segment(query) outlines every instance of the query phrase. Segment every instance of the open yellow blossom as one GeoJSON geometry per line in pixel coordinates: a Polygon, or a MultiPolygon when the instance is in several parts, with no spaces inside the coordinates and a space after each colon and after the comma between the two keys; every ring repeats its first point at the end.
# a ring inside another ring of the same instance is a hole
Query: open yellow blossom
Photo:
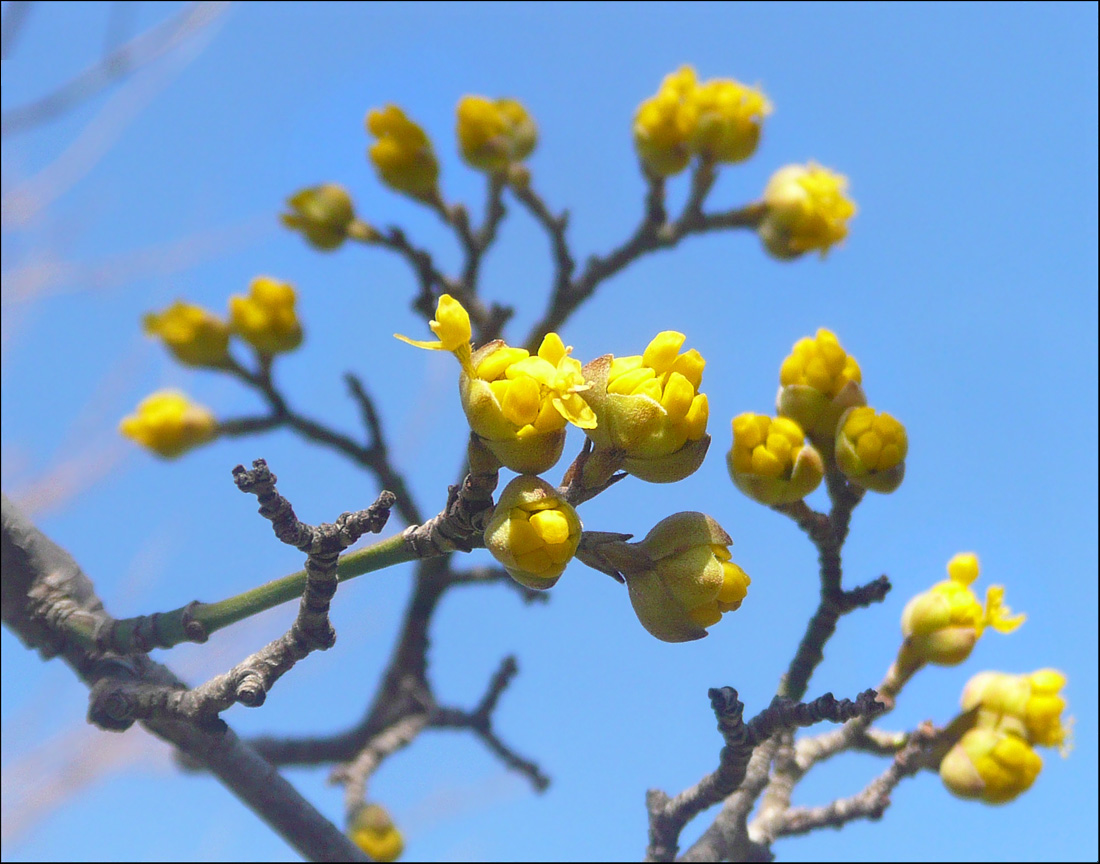
{"type": "Polygon", "coordinates": [[[372,236],[370,227],[357,220],[352,200],[346,189],[337,184],[324,184],[300,190],[286,200],[291,212],[281,214],[280,219],[285,226],[302,234],[313,247],[326,252],[339,248],[355,229],[360,239],[368,239],[372,236]]]}
{"type": "Polygon", "coordinates": [[[780,369],[780,386],[777,398],[777,412],[793,420],[814,439],[817,446],[831,452],[833,447],[836,424],[841,414],[850,407],[867,404],[861,385],[861,370],[856,360],[843,349],[834,333],[821,327],[814,337],[805,337],[796,342],[791,353],[783,362],[780,369]]]}
{"type": "MultiPolygon", "coordinates": [[[[675,482],[693,473],[702,462],[711,441],[705,430],[709,414],[707,396],[699,391],[706,361],[695,348],[679,354],[686,337],[677,331],[664,331],[656,335],[642,354],[617,358],[607,354],[585,366],[584,374],[591,387],[581,394],[594,411],[597,423],[587,434],[595,446],[593,456],[586,467],[595,466],[602,476],[620,468],[648,482],[675,482]]],[[[595,486],[600,478],[594,476],[588,486],[595,486]]]]}
{"type": "Polygon", "coordinates": [[[727,465],[731,478],[738,489],[753,499],[767,505],[788,504],[800,500],[818,487],[824,475],[824,463],[816,449],[806,443],[802,430],[795,421],[784,417],[772,418],[747,412],[732,420],[733,444],[727,456],[727,465]]]}
{"type": "Polygon", "coordinates": [[[947,565],[949,579],[939,582],[927,591],[912,597],[903,610],[901,625],[905,639],[897,663],[903,670],[910,672],[924,663],[943,665],[957,665],[967,658],[987,626],[999,632],[1008,633],[1018,628],[1025,620],[1024,614],[1012,616],[1011,611],[1004,603],[1004,587],[996,585],[988,587],[984,608],[970,586],[979,576],[979,561],[974,553],[960,553],[952,558],[947,565]]]}
{"type": "Polygon", "coordinates": [[[161,313],[149,313],[143,317],[143,328],[146,333],[160,338],[176,358],[183,364],[199,367],[216,367],[224,365],[228,359],[230,328],[227,322],[202,307],[180,301],[176,302],[161,313]]]}
{"type": "Polygon", "coordinates": [[[1042,759],[1023,738],[1007,732],[981,727],[967,730],[940,763],[940,776],[947,789],[960,798],[979,800],[989,804],[1000,804],[1010,802],[1032,786],[1042,767],[1042,759]]]}
{"type": "Polygon", "coordinates": [[[372,860],[382,862],[393,862],[404,852],[404,841],[402,835],[393,822],[387,810],[379,804],[366,804],[357,811],[348,826],[348,836],[372,860]]]}
{"type": "Polygon", "coordinates": [[[480,170],[497,173],[507,170],[512,164],[520,162],[532,152],[537,142],[537,127],[524,106],[515,99],[490,100],[480,96],[464,96],[457,106],[457,135],[462,156],[469,165],[480,170]]]}
{"type": "Polygon", "coordinates": [[[497,339],[472,353],[470,347],[471,329],[468,315],[459,302],[446,294],[441,296],[431,328],[441,339],[437,342],[419,342],[397,335],[402,341],[424,348],[451,351],[461,363],[460,398],[471,429],[504,466],[520,473],[538,474],[552,467],[561,455],[567,422],[588,430],[596,425],[596,417],[581,395],[590,385],[585,381],[579,361],[569,356],[572,349],[564,345],[556,333],[548,333],[535,355],[497,339]]]}
{"type": "Polygon", "coordinates": [[[696,127],[697,110],[693,97],[697,82],[695,70],[690,66],[686,65],[665,77],[656,95],[641,104],[636,113],[633,126],[634,141],[639,156],[646,169],[656,176],[667,176],[679,173],[687,167],[692,155],[692,140],[696,127]]]}
{"type": "Polygon", "coordinates": [[[691,138],[692,149],[704,159],[715,162],[740,162],[750,157],[755,151],[759,141],[763,120],[772,110],[772,106],[761,91],[729,79],[714,79],[697,86],[692,95],[696,114],[695,125],[691,138]]]}
{"type": "Polygon", "coordinates": [[[390,104],[383,109],[373,109],[367,113],[366,124],[367,130],[378,139],[368,150],[369,156],[383,182],[398,191],[422,199],[430,198],[437,193],[439,166],[430,140],[422,128],[408,118],[399,106],[390,104]]]}
{"type": "Polygon", "coordinates": [[[810,161],[807,165],[789,165],[776,171],[766,186],[763,199],[767,212],[757,230],[766,250],[779,259],[792,259],[810,251],[818,250],[823,258],[830,248],[848,235],[847,223],[856,214],[856,205],[847,195],[847,178],[810,161]]]}
{"type": "Polygon", "coordinates": [[[502,492],[484,533],[486,547],[517,582],[535,590],[547,589],[555,584],[576,552],[581,536],[581,523],[575,511],[550,484],[533,475],[519,475],[502,492]]]}
{"type": "Polygon", "coordinates": [[[1069,737],[1069,723],[1063,724],[1061,718],[1067,703],[1061,692],[1066,684],[1066,676],[1058,670],[1048,668],[1021,675],[989,671],[980,673],[972,678],[965,687],[961,699],[962,708],[967,711],[978,709],[977,724],[982,727],[993,728],[1018,735],[1034,745],[1065,748],[1069,737]]]}
{"type": "Polygon", "coordinates": [[[741,567],[732,562],[729,546],[733,541],[714,519],[700,512],[682,512],[666,518],[657,524],[639,544],[628,544],[632,554],[622,556],[620,569],[626,581],[633,608],[643,626],[658,639],[670,642],[692,641],[706,636],[706,629],[721,620],[723,614],[737,610],[745,598],[751,580],[741,567]]]}
{"type": "Polygon", "coordinates": [[[212,440],[217,434],[218,424],[213,414],[206,408],[190,401],[185,394],[172,390],[161,390],[150,395],[139,404],[135,414],[126,417],[120,422],[119,430],[122,434],[164,458],[175,458],[190,449],[212,440]]]}
{"type": "Polygon", "coordinates": [[[229,299],[231,325],[234,332],[263,354],[268,356],[293,350],[302,343],[303,332],[295,310],[296,293],[292,285],[267,276],[260,276],[251,281],[248,295],[234,295],[229,299]]]}
{"type": "Polygon", "coordinates": [[[904,476],[905,465],[904,461],[908,447],[907,434],[904,426],[889,414],[876,412],[872,407],[861,406],[849,409],[839,419],[835,447],[837,465],[850,481],[863,488],[882,493],[893,492],[900,484],[904,476]]]}

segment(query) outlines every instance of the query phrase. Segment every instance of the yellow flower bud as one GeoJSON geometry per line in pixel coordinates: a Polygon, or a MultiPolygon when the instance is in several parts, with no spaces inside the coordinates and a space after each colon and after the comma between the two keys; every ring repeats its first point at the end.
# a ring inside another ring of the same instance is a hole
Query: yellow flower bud
{"type": "Polygon", "coordinates": [[[763,198],[767,211],[757,230],[766,250],[775,257],[784,260],[796,258],[809,251],[818,250],[824,258],[830,247],[843,240],[848,234],[847,222],[856,212],[856,205],[846,194],[848,182],[846,177],[812,162],[805,165],[789,165],[778,170],[767,183],[763,198]]]}
{"type": "Polygon", "coordinates": [[[573,348],[564,345],[556,333],[548,333],[535,356],[496,339],[471,354],[469,316],[459,302],[448,295],[441,295],[431,328],[441,339],[437,342],[419,342],[397,334],[396,338],[418,347],[451,351],[461,363],[460,398],[471,429],[504,466],[520,473],[541,473],[553,466],[561,455],[567,421],[587,430],[596,424],[596,416],[579,394],[588,388],[578,361],[568,355],[573,348]]]}
{"type": "Polygon", "coordinates": [[[230,329],[227,322],[202,307],[177,301],[161,313],[149,313],[143,317],[143,329],[149,335],[159,337],[178,360],[185,365],[201,367],[221,367],[228,359],[228,348],[230,329]]]}
{"type": "MultiPolygon", "coordinates": [[[[357,224],[353,203],[349,194],[342,186],[335,184],[325,184],[302,189],[286,200],[291,212],[280,215],[281,222],[289,228],[300,232],[314,248],[326,251],[337,249],[346,240],[353,225],[357,224]]],[[[368,226],[362,225],[362,229],[369,231],[368,226]]]]}
{"type": "Polygon", "coordinates": [[[979,800],[991,804],[1008,803],[1032,786],[1042,767],[1042,759],[1025,740],[1013,734],[988,728],[969,729],[940,762],[940,777],[949,791],[961,798],[979,800]]]}
{"type": "Polygon", "coordinates": [[[733,444],[727,456],[727,464],[730,476],[737,488],[754,500],[766,505],[789,504],[800,500],[817,488],[824,476],[824,463],[816,449],[806,443],[802,430],[795,421],[784,417],[773,418],[747,413],[732,419],[733,444]]]}
{"type": "Polygon", "coordinates": [[[506,172],[512,164],[520,162],[532,152],[537,142],[537,127],[524,106],[515,99],[490,100],[480,96],[464,96],[457,106],[457,132],[461,153],[466,162],[476,169],[496,173],[506,172]]]}
{"type": "Polygon", "coordinates": [[[120,422],[119,432],[164,458],[175,458],[190,449],[212,440],[217,435],[218,423],[208,408],[192,403],[181,391],[161,390],[150,395],[139,404],[135,414],[128,416],[120,422]]]}
{"type": "Polygon", "coordinates": [[[366,120],[367,131],[378,139],[368,150],[369,156],[383,182],[397,191],[419,198],[429,198],[436,194],[439,168],[430,140],[422,128],[408,118],[399,106],[390,104],[383,109],[369,111],[366,120]]]}
{"type": "Polygon", "coordinates": [[[841,347],[834,333],[824,328],[818,330],[815,336],[802,338],[793,346],[791,354],[783,361],[780,371],[780,387],[777,397],[777,410],[780,415],[791,418],[822,447],[832,450],[837,422],[841,414],[850,407],[865,405],[866,401],[861,385],[861,370],[856,360],[841,347]]]}
{"type": "Polygon", "coordinates": [[[904,608],[901,621],[902,632],[905,638],[899,658],[899,665],[906,669],[913,669],[924,663],[949,666],[959,664],[967,658],[986,627],[1005,633],[1012,632],[1026,620],[1024,615],[1011,616],[1011,610],[1003,604],[1004,586],[990,586],[987,591],[986,604],[984,608],[970,586],[979,576],[978,558],[972,553],[961,553],[952,558],[947,567],[950,579],[939,582],[927,591],[912,598],[904,608]]]}
{"type": "Polygon", "coordinates": [[[681,512],[666,518],[656,525],[639,544],[628,544],[633,553],[617,561],[625,578],[634,610],[645,629],[658,639],[669,642],[691,641],[706,636],[706,628],[718,622],[724,613],[738,609],[746,596],[750,578],[731,558],[728,546],[733,541],[714,519],[700,512],[681,512]]]}
{"type": "Polygon", "coordinates": [[[871,407],[862,406],[849,409],[839,419],[835,447],[836,464],[850,481],[863,488],[882,493],[893,492],[900,484],[904,476],[904,461],[908,447],[906,430],[902,424],[886,412],[878,413],[871,407]]]}
{"type": "Polygon", "coordinates": [[[295,311],[296,293],[292,285],[267,276],[259,276],[250,283],[249,295],[232,295],[229,301],[231,326],[234,332],[254,347],[260,353],[268,356],[293,350],[302,343],[303,332],[295,311]]]}
{"type": "Polygon", "coordinates": [[[760,90],[726,79],[713,79],[697,87],[692,95],[696,112],[695,127],[691,139],[692,149],[706,160],[716,162],[739,162],[748,158],[755,152],[760,136],[763,119],[772,111],[772,106],[760,90]]]}
{"type": "Polygon", "coordinates": [[[979,673],[968,682],[963,691],[961,702],[964,711],[978,710],[977,726],[996,729],[1020,736],[1033,745],[1065,748],[1069,735],[1069,723],[1063,724],[1061,718],[1067,703],[1060,693],[1066,684],[1066,676],[1056,669],[1042,669],[1030,674],[1017,675],[990,671],[979,673]]]}
{"type": "Polygon", "coordinates": [[[561,498],[557,490],[536,476],[524,474],[511,481],[502,492],[484,533],[485,544],[494,557],[502,564],[516,582],[536,590],[548,589],[554,585],[576,552],[581,536],[582,526],[574,508],[561,498]]]}
{"type": "Polygon", "coordinates": [[[697,110],[693,97],[696,87],[696,75],[693,67],[685,65],[664,79],[657,94],[640,105],[634,119],[633,132],[636,149],[643,164],[650,173],[660,176],[667,176],[679,173],[687,167],[692,155],[692,139],[696,126],[697,110]]]}
{"type": "Polygon", "coordinates": [[[386,809],[378,804],[366,804],[360,808],[349,822],[348,833],[351,840],[372,860],[382,862],[391,862],[397,860],[404,850],[404,841],[401,833],[394,824],[386,809]]]}
{"type": "Polygon", "coordinates": [[[598,451],[619,454],[613,468],[621,467],[636,477],[651,482],[674,482],[692,474],[701,464],[711,441],[706,431],[708,404],[706,395],[699,392],[705,361],[696,349],[679,354],[685,335],[674,331],[663,331],[651,341],[641,356],[615,357],[606,355],[591,362],[584,368],[584,376],[592,386],[581,394],[591,407],[597,422],[587,433],[598,451]]]}

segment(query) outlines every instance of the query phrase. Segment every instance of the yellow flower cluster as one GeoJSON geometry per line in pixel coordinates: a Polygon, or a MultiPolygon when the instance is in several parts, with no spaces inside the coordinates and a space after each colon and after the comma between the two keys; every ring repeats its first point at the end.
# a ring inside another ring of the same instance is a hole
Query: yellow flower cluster
{"type": "Polygon", "coordinates": [[[251,282],[248,296],[234,295],[229,299],[230,319],[234,333],[249,343],[261,354],[269,356],[293,350],[302,343],[303,332],[295,310],[296,293],[292,285],[267,276],[259,276],[251,282]]]}
{"type": "Polygon", "coordinates": [[[905,639],[898,658],[898,666],[908,672],[925,663],[940,665],[956,665],[966,660],[987,626],[1001,633],[1013,632],[1025,621],[1025,615],[1012,616],[1011,611],[1004,603],[1004,586],[995,585],[988,587],[984,608],[971,587],[980,572],[977,556],[972,553],[959,553],[946,564],[949,578],[910,599],[903,611],[901,625],[905,639]]]}
{"type": "Polygon", "coordinates": [[[587,387],[579,361],[569,356],[572,349],[564,345],[556,333],[547,334],[535,356],[496,339],[472,353],[470,344],[471,328],[468,314],[458,301],[445,293],[439,300],[435,319],[429,325],[440,339],[434,342],[421,342],[396,334],[396,338],[421,348],[450,351],[459,360],[461,371],[459,384],[461,402],[471,429],[502,465],[520,473],[538,474],[552,467],[561,455],[567,422],[586,429],[595,425],[597,419],[579,394],[587,387]]]}
{"type": "Polygon", "coordinates": [[[679,353],[685,335],[668,330],[653,339],[642,355],[618,358],[608,354],[582,368],[555,332],[546,335],[536,355],[497,340],[472,352],[470,318],[459,302],[449,295],[441,295],[431,327],[439,341],[416,341],[395,333],[396,338],[421,348],[451,351],[460,362],[460,398],[471,429],[503,466],[521,473],[538,474],[552,467],[560,456],[567,422],[584,429],[596,447],[592,463],[606,467],[600,482],[620,467],[648,482],[674,482],[693,472],[701,463],[710,439],[705,433],[708,412],[706,395],[698,392],[705,362],[697,350],[679,353]]]}
{"type": "Polygon", "coordinates": [[[1055,669],[1043,669],[1027,675],[1015,675],[998,672],[983,672],[973,677],[964,688],[961,703],[964,711],[975,713],[973,728],[967,730],[941,761],[940,774],[945,786],[955,795],[992,804],[1007,803],[1029,789],[1042,768],[1042,758],[1033,750],[1035,746],[1060,747],[1065,755],[1068,730],[1060,718],[1067,704],[1060,694],[1066,683],[1065,675],[1055,669]]]}
{"type": "Polygon", "coordinates": [[[515,99],[492,100],[479,96],[464,96],[457,106],[457,135],[461,153],[466,162],[476,169],[493,173],[500,173],[526,158],[535,148],[537,141],[537,127],[524,106],[515,99]]]}
{"type": "Polygon", "coordinates": [[[493,514],[486,526],[484,537],[487,548],[517,582],[533,589],[544,590],[554,585],[576,552],[581,536],[581,523],[573,507],[563,500],[556,489],[534,475],[521,475],[506,486],[500,496],[493,514]]]}
{"type": "Polygon", "coordinates": [[[989,728],[975,728],[965,732],[959,742],[953,746],[940,763],[940,776],[946,788],[958,797],[983,801],[990,804],[1000,804],[1010,802],[1032,786],[1042,767],[1042,759],[1025,740],[1015,735],[989,728]]]}
{"type": "Polygon", "coordinates": [[[831,247],[846,238],[848,232],[847,223],[856,214],[856,205],[847,195],[848,178],[810,161],[807,165],[789,165],[777,171],[766,186],[763,199],[767,212],[757,231],[767,252],[782,260],[797,258],[807,252],[817,250],[823,258],[831,247]]]}
{"type": "Polygon", "coordinates": [[[873,408],[864,406],[849,409],[839,420],[835,451],[837,464],[849,480],[864,488],[880,492],[891,492],[899,486],[904,476],[904,460],[908,447],[907,434],[903,426],[889,414],[876,412],[873,408]]]}
{"type": "Polygon", "coordinates": [[[777,398],[777,409],[781,415],[791,418],[808,434],[832,438],[839,417],[847,408],[867,404],[861,386],[862,374],[857,361],[843,349],[834,333],[821,327],[814,337],[805,337],[797,341],[780,368],[780,388],[777,398]]]}
{"type": "Polygon", "coordinates": [[[150,395],[139,404],[135,414],[128,416],[121,421],[119,430],[122,434],[164,458],[175,458],[190,449],[212,440],[217,434],[218,425],[214,416],[207,408],[193,403],[181,392],[170,390],[161,390],[150,395]]]}
{"type": "Polygon", "coordinates": [[[391,862],[397,860],[404,850],[404,838],[393,822],[387,810],[379,804],[366,804],[357,811],[349,823],[348,834],[351,840],[372,860],[382,862],[391,862]]]}
{"type": "Polygon", "coordinates": [[[354,236],[363,241],[368,241],[377,237],[371,228],[357,219],[352,200],[346,189],[336,184],[324,184],[319,186],[302,189],[286,200],[291,212],[282,214],[280,218],[285,226],[302,234],[311,245],[320,250],[329,251],[339,248],[349,237],[354,236]]]}
{"type": "Polygon", "coordinates": [[[828,465],[839,469],[855,485],[883,493],[895,490],[903,478],[908,439],[904,427],[892,417],[867,408],[859,363],[843,349],[834,333],[822,327],[813,337],[800,338],[780,367],[780,385],[776,400],[777,418],[745,413],[733,419],[733,445],[726,458],[734,484],[748,497],[770,506],[793,504],[817,488],[828,465]]]}
{"type": "Polygon", "coordinates": [[[594,464],[610,464],[613,471],[621,467],[629,473],[649,482],[675,482],[693,473],[703,461],[710,439],[705,433],[709,414],[707,396],[699,391],[706,361],[695,348],[679,354],[686,337],[677,331],[664,331],[656,335],[641,355],[618,357],[607,355],[591,362],[584,368],[585,378],[592,386],[581,394],[595,413],[597,424],[587,432],[595,447],[594,464]],[[618,454],[618,464],[601,458],[605,454],[618,454]]]}
{"type": "MultiPolygon", "coordinates": [[[[229,321],[224,320],[200,306],[177,301],[162,312],[148,313],[143,320],[144,332],[161,340],[177,360],[186,365],[213,368],[233,368],[234,362],[228,351],[231,335],[241,337],[265,357],[292,350],[302,342],[303,332],[295,310],[296,294],[293,286],[262,275],[252,281],[248,295],[233,295],[229,301],[229,321]]],[[[119,428],[122,434],[163,457],[171,458],[212,439],[216,434],[217,422],[207,409],[191,404],[183,394],[172,391],[161,391],[150,396],[140,404],[135,414],[123,419],[119,428]]]]}
{"type": "Polygon", "coordinates": [[[161,313],[149,313],[143,317],[143,328],[147,335],[159,337],[175,357],[185,365],[201,367],[217,367],[225,364],[229,359],[228,350],[231,329],[227,322],[202,307],[181,301],[177,301],[161,313]]]}
{"type": "Polygon", "coordinates": [[[1064,748],[1070,732],[1060,719],[1068,703],[1060,694],[1067,682],[1066,676],[1058,670],[1047,668],[1028,674],[1018,675],[990,671],[979,673],[968,682],[963,691],[961,702],[963,711],[978,710],[978,725],[1010,732],[1035,745],[1064,748]]]}
{"type": "Polygon", "coordinates": [[[773,110],[767,99],[759,90],[728,79],[715,79],[699,85],[694,68],[686,65],[664,79],[656,95],[640,104],[635,117],[633,131],[636,148],[643,164],[649,172],[658,176],[673,175],[685,170],[694,154],[709,162],[740,162],[750,157],[758,145],[763,118],[773,110]]]}
{"type": "Polygon", "coordinates": [[[751,579],[732,559],[728,548],[732,540],[716,521],[701,512],[682,512],[666,518],[656,525],[638,545],[645,556],[645,565],[623,568],[633,608],[641,623],[656,638],[670,642],[692,641],[706,635],[706,628],[718,623],[724,614],[738,609],[745,598],[751,579]]]}
{"type": "Polygon", "coordinates": [[[437,194],[439,167],[430,139],[421,127],[407,117],[400,107],[391,104],[380,110],[373,109],[367,113],[366,123],[367,131],[378,139],[368,150],[368,155],[382,181],[397,191],[421,199],[428,199],[437,194]]]}
{"type": "Polygon", "coordinates": [[[733,445],[727,456],[727,464],[731,478],[738,489],[758,502],[768,505],[788,504],[800,500],[818,487],[824,475],[824,463],[818,451],[806,443],[802,428],[794,421],[785,417],[771,418],[767,416],[745,413],[732,420],[733,445]]]}

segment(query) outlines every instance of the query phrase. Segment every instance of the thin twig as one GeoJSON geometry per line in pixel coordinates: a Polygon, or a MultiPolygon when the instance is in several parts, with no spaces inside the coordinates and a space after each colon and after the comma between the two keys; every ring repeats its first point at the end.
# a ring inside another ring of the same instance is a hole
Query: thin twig
{"type": "Polygon", "coordinates": [[[31,102],[11,109],[0,116],[0,138],[21,132],[57,117],[119,80],[154,61],[184,40],[208,25],[229,7],[227,2],[201,2],[188,5],[176,16],[144,32],[83,70],[49,94],[31,102]]]}

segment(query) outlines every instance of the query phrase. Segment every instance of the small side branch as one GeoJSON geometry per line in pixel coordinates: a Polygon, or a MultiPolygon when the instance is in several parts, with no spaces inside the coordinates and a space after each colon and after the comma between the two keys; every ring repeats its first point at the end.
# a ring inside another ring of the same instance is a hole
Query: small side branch
{"type": "Polygon", "coordinates": [[[566,217],[554,217],[541,199],[533,193],[516,192],[519,199],[546,230],[551,239],[555,264],[554,284],[547,310],[532,329],[524,343],[528,350],[535,351],[545,334],[560,327],[576,308],[593,294],[600,284],[646,254],[675,247],[687,236],[721,230],[755,229],[764,217],[767,208],[759,202],[724,212],[705,213],[702,207],[716,177],[712,166],[701,164],[695,170],[688,202],[679,218],[669,222],[665,202],[665,178],[645,173],[647,188],[641,221],[626,240],[606,254],[590,256],[580,274],[574,277],[575,261],[565,239],[566,217]]]}
{"type": "Polygon", "coordinates": [[[891,802],[890,795],[901,780],[916,775],[922,768],[929,767],[929,754],[938,737],[938,731],[927,722],[913,733],[904,747],[897,751],[889,768],[873,780],[859,793],[848,798],[841,798],[821,807],[792,807],[782,815],[773,829],[776,837],[807,833],[822,827],[838,828],[857,819],[879,820],[891,802]]]}
{"type": "Polygon", "coordinates": [[[550,785],[550,779],[536,763],[521,756],[501,741],[492,727],[492,715],[502,694],[519,670],[514,656],[508,656],[503,660],[478,705],[472,712],[451,708],[437,708],[433,713],[430,723],[433,728],[469,729],[511,769],[527,777],[537,791],[542,792],[550,785]]]}

